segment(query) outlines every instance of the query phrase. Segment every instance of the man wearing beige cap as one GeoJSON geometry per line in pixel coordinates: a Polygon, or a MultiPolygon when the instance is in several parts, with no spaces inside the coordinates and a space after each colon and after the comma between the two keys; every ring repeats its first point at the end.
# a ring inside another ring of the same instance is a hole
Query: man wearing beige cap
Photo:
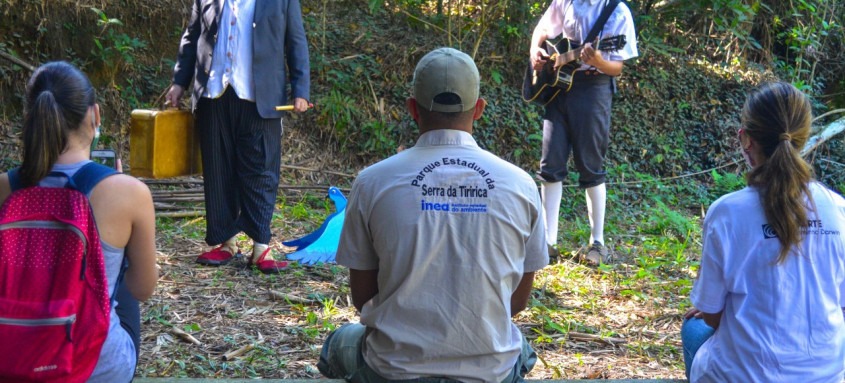
{"type": "Polygon", "coordinates": [[[351,300],[360,313],[360,323],[347,324],[329,335],[323,347],[318,366],[324,376],[355,382],[418,381],[520,382],[537,359],[511,318],[526,307],[535,272],[548,264],[542,207],[536,185],[526,172],[478,147],[471,135],[474,120],[481,118],[486,102],[479,95],[479,72],[470,56],[451,48],[439,48],[425,55],[415,68],[412,97],[407,100],[407,109],[421,131],[416,145],[362,171],[353,183],[336,261],[350,269],[351,300]]]}

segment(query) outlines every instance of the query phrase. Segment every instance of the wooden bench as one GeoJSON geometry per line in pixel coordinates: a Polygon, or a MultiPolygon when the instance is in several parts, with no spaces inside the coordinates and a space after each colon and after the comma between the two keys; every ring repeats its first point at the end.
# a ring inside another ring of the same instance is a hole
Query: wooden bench
{"type": "MultiPolygon", "coordinates": [[[[258,382],[267,383],[344,383],[344,380],[326,379],[263,379],[259,380],[253,379],[231,379],[223,378],[219,379],[205,378],[173,378],[165,377],[163,378],[135,378],[133,383],[254,383],[258,382]]],[[[532,380],[528,379],[526,383],[685,383],[687,380],[675,379],[620,379],[598,380],[532,380]]]]}

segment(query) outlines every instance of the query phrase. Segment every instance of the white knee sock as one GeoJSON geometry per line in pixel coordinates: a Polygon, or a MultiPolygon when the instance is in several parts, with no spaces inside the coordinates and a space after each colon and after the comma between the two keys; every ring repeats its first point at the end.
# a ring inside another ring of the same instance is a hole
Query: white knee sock
{"type": "Polygon", "coordinates": [[[543,203],[546,227],[546,236],[547,244],[552,245],[556,245],[558,236],[558,226],[560,205],[562,194],[562,182],[541,182],[541,196],[543,203]]]}
{"type": "Polygon", "coordinates": [[[594,243],[595,240],[603,244],[605,243],[603,238],[605,213],[606,207],[606,188],[605,184],[600,184],[600,185],[585,189],[586,199],[591,230],[590,244],[594,243]]]}

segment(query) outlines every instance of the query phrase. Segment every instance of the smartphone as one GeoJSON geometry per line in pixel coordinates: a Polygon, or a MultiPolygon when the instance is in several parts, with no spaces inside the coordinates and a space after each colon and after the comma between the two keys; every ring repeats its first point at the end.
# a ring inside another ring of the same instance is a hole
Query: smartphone
{"type": "Polygon", "coordinates": [[[116,170],[116,156],[114,150],[108,149],[103,149],[101,150],[95,150],[91,151],[91,159],[94,161],[109,167],[116,170]]]}

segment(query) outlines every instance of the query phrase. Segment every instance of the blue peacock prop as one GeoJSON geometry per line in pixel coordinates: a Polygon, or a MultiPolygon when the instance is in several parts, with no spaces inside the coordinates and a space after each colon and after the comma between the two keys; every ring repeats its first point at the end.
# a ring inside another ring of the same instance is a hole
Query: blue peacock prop
{"type": "Polygon", "coordinates": [[[347,200],[341,191],[337,187],[331,186],[328,191],[328,196],[334,204],[336,211],[328,216],[317,230],[302,237],[297,239],[282,242],[285,246],[296,247],[296,251],[286,255],[287,260],[297,261],[305,265],[313,265],[319,263],[334,263],[339,243],[341,231],[344,223],[347,200]]]}

